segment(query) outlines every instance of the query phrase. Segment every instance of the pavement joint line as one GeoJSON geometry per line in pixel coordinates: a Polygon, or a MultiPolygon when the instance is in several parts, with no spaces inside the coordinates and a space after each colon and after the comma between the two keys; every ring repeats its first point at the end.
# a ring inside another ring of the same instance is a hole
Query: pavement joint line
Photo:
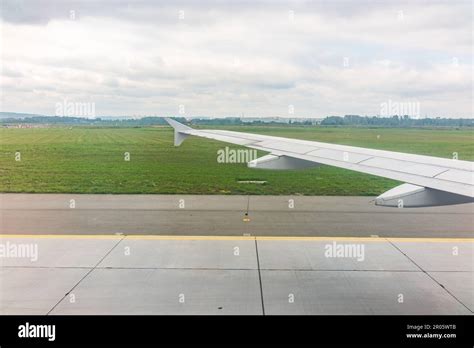
{"type": "MultiPolygon", "coordinates": [[[[125,270],[123,269],[132,270],[171,270],[178,271],[176,270],[197,271],[258,271],[258,268],[222,268],[200,267],[113,267],[103,266],[99,267],[73,266],[0,266],[0,269],[77,269],[96,269],[125,270]]],[[[384,273],[382,272],[391,273],[428,273],[420,270],[398,269],[322,269],[300,268],[260,268],[260,271],[270,272],[275,271],[279,272],[283,271],[294,272],[377,272],[384,273]]],[[[471,271],[438,271],[434,270],[429,273],[474,273],[471,271]]]]}
{"type": "Polygon", "coordinates": [[[259,260],[258,247],[258,243],[257,239],[255,239],[255,243],[256,257],[258,272],[259,284],[261,301],[262,311],[262,315],[266,316],[265,315],[265,310],[263,294],[263,288],[261,274],[260,264],[259,260]]]}
{"type": "Polygon", "coordinates": [[[264,241],[268,240],[279,241],[332,241],[336,240],[378,242],[384,243],[393,241],[394,242],[457,242],[465,242],[474,243],[474,238],[449,238],[429,237],[423,238],[415,237],[411,238],[407,237],[364,237],[324,236],[252,236],[232,235],[228,236],[216,235],[135,235],[97,234],[0,234],[0,240],[6,238],[22,238],[45,239],[120,239],[125,238],[128,240],[138,239],[145,240],[234,240],[253,240],[264,241]]]}
{"type": "MultiPolygon", "coordinates": [[[[292,210],[286,209],[276,210],[254,208],[253,213],[288,213],[290,214],[297,213],[335,214],[391,214],[414,215],[432,215],[432,212],[396,211],[380,211],[376,212],[370,211],[345,210],[341,211],[337,210],[306,210],[293,208],[292,210]]],[[[242,209],[204,209],[190,208],[178,209],[174,208],[164,209],[154,209],[138,208],[134,209],[126,208],[102,208],[98,209],[94,208],[74,208],[74,211],[140,211],[153,212],[157,211],[186,213],[187,212],[207,212],[211,213],[220,212],[226,212],[241,213],[242,209]]],[[[11,208],[2,208],[0,211],[66,211],[71,212],[72,208],[27,208],[23,209],[11,208]]],[[[436,215],[470,215],[470,212],[437,212],[436,215]]]]}
{"type": "Polygon", "coordinates": [[[94,267],[90,268],[88,272],[82,277],[79,280],[56,304],[46,313],[46,315],[50,315],[53,310],[77,287],[98,265],[119,245],[125,237],[125,235],[123,236],[119,236],[121,237],[119,241],[112,246],[112,248],[107,252],[105,254],[95,265],[94,267]]]}
{"type": "Polygon", "coordinates": [[[411,258],[393,243],[389,240],[387,239],[388,242],[397,250],[401,253],[411,262],[417,267],[425,274],[434,282],[444,290],[448,294],[453,298],[471,313],[474,313],[474,312],[451,292],[443,285],[439,282],[430,274],[426,271],[411,258]]]}
{"type": "MultiPolygon", "coordinates": [[[[409,270],[397,269],[393,270],[389,269],[319,269],[297,268],[260,268],[261,271],[285,271],[308,272],[387,272],[410,273],[424,273],[420,270],[409,270]]],[[[238,271],[257,271],[259,268],[229,268],[195,267],[130,267],[98,266],[94,269],[108,269],[114,270],[119,269],[124,270],[199,270],[205,271],[209,270],[238,271]]],[[[75,269],[93,269],[93,265],[89,267],[85,266],[0,266],[0,269],[75,269]]],[[[461,273],[474,273],[471,271],[428,271],[430,272],[461,273]]]]}
{"type": "Polygon", "coordinates": [[[207,271],[211,270],[220,271],[257,271],[257,268],[225,268],[185,267],[110,267],[106,266],[90,267],[60,266],[5,266],[1,267],[0,265],[0,269],[8,268],[11,269],[96,269],[127,270],[195,270],[199,271],[200,270],[207,271]]]}

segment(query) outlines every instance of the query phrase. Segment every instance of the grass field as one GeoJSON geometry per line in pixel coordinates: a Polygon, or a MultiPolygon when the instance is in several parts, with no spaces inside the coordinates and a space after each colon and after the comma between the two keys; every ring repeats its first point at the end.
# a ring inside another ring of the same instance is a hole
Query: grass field
{"type": "MultiPolygon", "coordinates": [[[[173,147],[173,131],[168,127],[148,128],[71,128],[27,129],[0,129],[0,192],[127,193],[178,193],[201,194],[293,194],[316,195],[377,195],[395,186],[396,181],[325,166],[301,171],[275,171],[248,169],[245,164],[217,164],[217,150],[226,146],[238,148],[232,145],[199,138],[189,138],[178,148],[173,147]],[[268,182],[263,185],[238,183],[242,180],[263,180],[268,182]],[[130,152],[130,161],[124,161],[124,152],[130,152]],[[15,161],[16,151],[21,152],[21,161],[15,161]]],[[[387,129],[254,126],[220,128],[270,135],[350,145],[451,158],[453,152],[457,152],[460,160],[474,160],[474,144],[472,130],[387,129]]]]}

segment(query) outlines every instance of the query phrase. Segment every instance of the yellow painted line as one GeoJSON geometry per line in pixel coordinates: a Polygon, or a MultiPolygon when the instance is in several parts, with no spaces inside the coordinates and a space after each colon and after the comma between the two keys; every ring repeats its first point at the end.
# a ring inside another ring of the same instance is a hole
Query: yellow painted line
{"type": "Polygon", "coordinates": [[[124,237],[124,235],[75,235],[71,234],[71,235],[47,234],[0,234],[0,238],[22,238],[45,239],[119,239],[124,237]]]}
{"type": "Polygon", "coordinates": [[[265,240],[278,241],[357,241],[361,242],[365,241],[370,242],[380,242],[387,241],[383,238],[371,237],[340,237],[320,236],[316,237],[306,236],[257,236],[255,239],[265,241],[265,240]]]}
{"type": "Polygon", "coordinates": [[[188,235],[190,236],[184,235],[127,235],[126,239],[152,240],[255,240],[255,236],[198,236],[188,235]]]}
{"type": "Polygon", "coordinates": [[[412,238],[384,237],[354,237],[306,236],[220,236],[212,235],[208,236],[188,235],[119,235],[112,234],[108,235],[83,235],[35,234],[0,234],[0,238],[21,238],[44,239],[120,239],[122,238],[136,240],[206,240],[210,241],[229,240],[256,240],[263,241],[267,240],[272,241],[342,241],[365,242],[385,242],[389,241],[394,242],[443,242],[450,243],[467,242],[474,243],[474,238],[422,238],[416,237],[412,238]]]}
{"type": "Polygon", "coordinates": [[[390,237],[386,237],[382,239],[384,239],[395,242],[474,242],[474,238],[415,238],[417,237],[411,238],[400,238],[396,237],[394,238],[390,237]]]}
{"type": "Polygon", "coordinates": [[[255,237],[259,240],[301,241],[343,241],[366,242],[382,242],[386,241],[401,242],[474,242],[474,238],[402,238],[394,237],[396,238],[388,237],[329,237],[325,236],[317,237],[277,237],[263,236],[261,237],[255,237]]]}
{"type": "MultiPolygon", "coordinates": [[[[127,235],[125,239],[152,240],[255,240],[255,237],[251,236],[197,236],[189,235],[191,236],[183,235],[127,235]]],[[[78,235],[40,234],[0,234],[0,238],[22,238],[55,239],[120,239],[126,236],[124,235],[78,235]]]]}

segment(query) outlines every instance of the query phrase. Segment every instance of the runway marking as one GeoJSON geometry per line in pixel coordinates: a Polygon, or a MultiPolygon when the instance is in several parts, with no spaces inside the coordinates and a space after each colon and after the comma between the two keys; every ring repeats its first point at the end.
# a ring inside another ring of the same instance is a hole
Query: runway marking
{"type": "Polygon", "coordinates": [[[44,239],[115,239],[150,240],[213,240],[217,241],[222,240],[252,240],[263,241],[267,240],[274,241],[331,241],[335,240],[361,242],[385,242],[389,241],[396,242],[438,242],[442,243],[465,242],[474,242],[474,238],[423,238],[377,237],[368,237],[312,236],[222,236],[172,235],[118,235],[114,234],[108,235],[83,235],[35,234],[0,234],[0,238],[21,238],[44,239]]]}
{"type": "Polygon", "coordinates": [[[27,238],[50,239],[120,239],[124,237],[123,235],[76,235],[72,234],[68,235],[68,234],[64,235],[56,234],[0,234],[0,238],[27,238]]]}
{"type": "Polygon", "coordinates": [[[255,236],[196,236],[188,235],[190,236],[184,235],[127,235],[126,239],[131,239],[154,240],[251,240],[255,240],[255,236]]]}
{"type": "Polygon", "coordinates": [[[410,238],[406,238],[398,237],[394,238],[390,237],[382,237],[389,241],[404,242],[422,242],[426,241],[431,242],[474,242],[474,238],[422,238],[418,237],[410,238]]]}
{"type": "Polygon", "coordinates": [[[317,241],[338,240],[353,241],[382,242],[386,242],[387,240],[399,242],[474,242],[474,238],[419,238],[381,237],[330,237],[326,236],[310,237],[300,237],[294,236],[286,237],[278,237],[263,236],[261,237],[255,237],[259,240],[264,240],[299,241],[317,241]]]}

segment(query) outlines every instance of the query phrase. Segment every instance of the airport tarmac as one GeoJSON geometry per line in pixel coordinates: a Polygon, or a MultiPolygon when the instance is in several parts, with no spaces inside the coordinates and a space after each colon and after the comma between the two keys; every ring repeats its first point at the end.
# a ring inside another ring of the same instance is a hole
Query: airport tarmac
{"type": "Polygon", "coordinates": [[[473,239],[401,238],[289,237],[202,236],[34,235],[0,235],[0,246],[9,253],[0,257],[0,314],[9,315],[36,314],[40,315],[75,314],[232,314],[264,315],[289,314],[420,314],[473,315],[474,306],[473,239]]]}
{"type": "Polygon", "coordinates": [[[328,236],[367,237],[373,235],[384,237],[472,237],[474,230],[474,204],[470,204],[425,208],[393,208],[374,206],[373,197],[332,197],[276,196],[168,195],[37,194],[0,194],[0,232],[4,234],[116,234],[176,235],[281,236],[328,236]]]}
{"type": "Polygon", "coordinates": [[[0,314],[252,314],[472,314],[474,309],[474,276],[473,205],[410,209],[375,207],[370,197],[238,196],[21,194],[0,194],[0,314]]]}

